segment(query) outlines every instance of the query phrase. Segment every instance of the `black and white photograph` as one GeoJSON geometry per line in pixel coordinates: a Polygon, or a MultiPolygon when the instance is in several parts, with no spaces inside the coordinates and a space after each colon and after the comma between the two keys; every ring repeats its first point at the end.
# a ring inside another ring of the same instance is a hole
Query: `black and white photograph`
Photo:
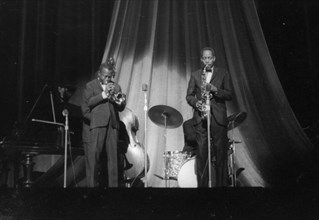
{"type": "Polygon", "coordinates": [[[246,219],[317,219],[319,215],[319,99],[319,1],[312,0],[10,0],[0,0],[0,219],[246,219]]]}

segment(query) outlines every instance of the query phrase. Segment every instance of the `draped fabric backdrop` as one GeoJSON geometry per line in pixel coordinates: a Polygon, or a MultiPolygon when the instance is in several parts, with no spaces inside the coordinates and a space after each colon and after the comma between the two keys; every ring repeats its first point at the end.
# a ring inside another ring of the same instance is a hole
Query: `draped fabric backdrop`
{"type": "MultiPolygon", "coordinates": [[[[110,57],[115,58],[117,71],[116,80],[122,87],[123,92],[127,94],[127,106],[137,115],[140,125],[137,135],[140,142],[147,146],[147,151],[150,161],[150,169],[148,173],[148,182],[151,187],[163,187],[165,182],[155,175],[163,176],[164,163],[163,156],[164,151],[181,151],[184,145],[182,126],[174,129],[166,129],[155,124],[147,117],[147,131],[144,130],[144,94],[142,90],[142,84],[146,83],[148,87],[148,108],[158,105],[166,105],[174,108],[182,114],[184,121],[192,117],[192,110],[185,100],[187,87],[191,72],[200,67],[200,48],[207,46],[215,47],[217,54],[216,65],[228,69],[232,79],[234,100],[228,103],[228,116],[242,111],[247,113],[247,118],[242,124],[228,133],[229,138],[242,142],[236,145],[235,160],[237,168],[246,169],[238,176],[241,186],[293,186],[298,183],[298,178],[317,166],[318,155],[301,128],[290,107],[280,83],[267,48],[253,0],[240,0],[236,1],[226,0],[187,0],[183,1],[171,0],[136,0],[132,1],[118,0],[114,6],[112,19],[104,55],[103,62],[110,57]],[[147,134],[147,143],[143,142],[147,134]]],[[[176,181],[171,181],[169,186],[176,186],[176,181]]]]}
{"type": "MultiPolygon", "coordinates": [[[[52,111],[50,101],[49,91],[53,92],[54,97],[58,97],[57,93],[57,86],[70,86],[79,88],[72,97],[72,103],[80,105],[84,83],[90,79],[91,73],[96,71],[103,55],[109,23],[112,15],[113,1],[97,0],[60,0],[50,1],[36,0],[10,1],[2,0],[0,4],[0,23],[1,29],[0,40],[1,72],[0,76],[2,84],[0,88],[1,121],[0,132],[0,137],[13,135],[15,129],[25,122],[29,126],[35,125],[31,118],[53,121],[52,111]],[[34,105],[34,111],[29,115],[34,105]],[[39,96],[39,103],[35,103],[39,96]],[[41,91],[45,87],[41,96],[41,91]]],[[[48,172],[40,177],[43,178],[34,184],[37,186],[63,186],[63,160],[60,156],[40,155],[34,158],[34,172],[48,172]]],[[[81,119],[79,115],[74,118],[74,112],[70,110],[70,130],[81,129],[81,119]]],[[[59,100],[55,99],[55,106],[56,120],[61,123],[65,121],[59,108],[59,100]]],[[[84,166],[79,158],[73,158],[75,165],[80,164],[75,169],[80,171],[82,178],[85,170],[79,169],[84,166]]],[[[9,167],[10,172],[8,180],[8,186],[12,186],[13,167],[9,167]]],[[[74,175],[69,162],[70,168],[69,178],[71,183],[74,175]]],[[[43,134],[49,128],[53,127],[43,125],[43,134]]],[[[1,151],[0,156],[0,162],[6,155],[1,151]]],[[[72,142],[72,147],[82,147],[76,143],[72,142]]],[[[42,133],[38,134],[39,139],[43,138],[42,133]]],[[[21,168],[20,177],[24,174],[21,168]]],[[[31,142],[33,137],[29,137],[31,142]]]]}
{"type": "MultiPolygon", "coordinates": [[[[182,126],[174,129],[165,129],[155,124],[147,117],[147,132],[144,128],[144,95],[141,84],[148,84],[148,106],[165,105],[172,107],[179,111],[185,121],[192,117],[192,109],[186,102],[186,91],[191,72],[200,67],[200,48],[207,46],[215,47],[217,54],[216,65],[228,69],[232,80],[234,100],[227,103],[229,116],[241,112],[247,112],[247,118],[242,124],[228,132],[229,139],[242,142],[236,145],[235,158],[236,168],[244,168],[238,179],[241,186],[282,187],[295,186],[318,175],[318,153],[305,135],[293,113],[279,81],[264,38],[253,0],[122,0],[108,1],[100,0],[84,1],[70,0],[40,1],[6,1],[0,7],[4,30],[1,35],[2,45],[3,83],[0,94],[4,112],[0,115],[2,123],[0,133],[9,132],[9,122],[17,119],[21,121],[27,116],[45,84],[49,85],[46,89],[53,91],[59,85],[77,85],[77,89],[69,102],[76,105],[81,105],[81,96],[85,82],[92,78],[103,56],[102,63],[109,57],[113,57],[117,63],[117,73],[116,78],[128,98],[127,105],[137,116],[139,120],[138,140],[147,147],[150,164],[148,175],[149,187],[164,187],[166,183],[157,176],[163,176],[164,162],[163,155],[164,151],[181,151],[184,145],[182,126]]],[[[44,173],[34,181],[35,187],[63,186],[63,156],[39,155],[34,158],[34,170],[44,173]]],[[[84,161],[82,156],[72,158],[73,163],[69,163],[67,186],[85,186],[84,161]]],[[[43,95],[31,118],[52,120],[49,95],[47,90],[43,95]]],[[[70,129],[79,128],[80,116],[70,122],[70,129]]],[[[64,124],[64,118],[57,109],[57,121],[64,124]]],[[[169,187],[177,187],[177,181],[171,181],[169,187]]],[[[75,116],[71,110],[70,116],[75,116]]]]}

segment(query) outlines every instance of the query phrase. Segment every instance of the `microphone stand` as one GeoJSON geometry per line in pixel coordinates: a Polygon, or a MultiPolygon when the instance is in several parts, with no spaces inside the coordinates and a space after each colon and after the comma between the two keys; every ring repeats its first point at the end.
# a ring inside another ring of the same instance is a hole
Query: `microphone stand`
{"type": "MultiPolygon", "coordinates": [[[[206,104],[207,122],[207,130],[208,146],[208,156],[207,160],[208,164],[208,187],[211,188],[212,188],[212,184],[211,163],[211,140],[210,123],[210,90],[209,93],[206,97],[206,104]]],[[[207,69],[209,65],[206,65],[204,68],[204,74],[206,74],[206,67],[207,69]]]]}
{"type": "MultiPolygon", "coordinates": [[[[167,114],[163,113],[160,115],[164,118],[164,122],[165,130],[164,137],[165,149],[167,149],[166,142],[167,144],[167,114]]],[[[168,181],[169,179],[168,173],[167,171],[169,170],[165,170],[165,188],[170,187],[170,182],[168,181]]]]}
{"type": "Polygon", "coordinates": [[[207,157],[208,165],[208,174],[209,172],[208,187],[211,188],[212,188],[212,184],[211,165],[211,141],[210,124],[210,97],[208,94],[206,101],[207,120],[207,129],[208,137],[207,135],[208,141],[208,159],[207,157]]]}
{"type": "Polygon", "coordinates": [[[235,150],[236,146],[235,146],[236,144],[234,138],[234,128],[235,126],[234,121],[235,121],[234,119],[231,123],[232,133],[232,140],[231,149],[232,151],[230,157],[230,161],[231,177],[231,185],[232,187],[236,187],[236,181],[235,164],[235,150]]]}
{"type": "Polygon", "coordinates": [[[68,132],[69,128],[68,117],[68,110],[66,109],[65,108],[62,112],[63,116],[65,116],[65,138],[64,149],[65,147],[64,156],[64,182],[63,187],[66,188],[67,169],[67,154],[68,138],[68,132]]]}
{"type": "Polygon", "coordinates": [[[146,189],[148,186],[147,169],[148,165],[147,160],[147,140],[148,142],[147,135],[147,114],[148,110],[147,97],[147,90],[146,85],[144,86],[143,84],[144,100],[144,130],[145,134],[144,143],[144,151],[145,149],[144,158],[144,173],[145,177],[144,186],[146,189]]]}

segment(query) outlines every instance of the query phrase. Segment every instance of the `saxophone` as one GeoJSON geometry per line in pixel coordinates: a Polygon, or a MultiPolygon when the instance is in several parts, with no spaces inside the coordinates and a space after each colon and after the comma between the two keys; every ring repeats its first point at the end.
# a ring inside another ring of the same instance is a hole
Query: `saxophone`
{"type": "Polygon", "coordinates": [[[207,119],[207,112],[209,109],[210,108],[207,103],[207,100],[210,100],[212,97],[211,91],[207,90],[207,84],[206,79],[207,75],[206,74],[206,70],[207,66],[206,65],[203,72],[201,75],[201,99],[199,100],[198,109],[201,113],[201,118],[203,119],[207,119]]]}

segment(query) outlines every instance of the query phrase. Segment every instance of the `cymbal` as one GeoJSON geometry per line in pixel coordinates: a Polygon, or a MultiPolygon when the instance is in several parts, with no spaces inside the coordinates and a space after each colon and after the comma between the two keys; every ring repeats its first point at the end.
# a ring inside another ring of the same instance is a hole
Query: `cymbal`
{"type": "Polygon", "coordinates": [[[246,119],[247,115],[247,113],[245,112],[240,112],[229,116],[228,118],[227,116],[228,126],[228,130],[234,129],[234,128],[238,126],[246,119]]]}
{"type": "Polygon", "coordinates": [[[161,127],[170,128],[175,128],[179,127],[182,123],[183,122],[183,118],[181,114],[175,109],[169,106],[163,105],[155,105],[157,106],[153,106],[148,112],[148,115],[153,122],[157,125],[161,127]],[[165,125],[166,123],[166,127],[165,125]]]}

